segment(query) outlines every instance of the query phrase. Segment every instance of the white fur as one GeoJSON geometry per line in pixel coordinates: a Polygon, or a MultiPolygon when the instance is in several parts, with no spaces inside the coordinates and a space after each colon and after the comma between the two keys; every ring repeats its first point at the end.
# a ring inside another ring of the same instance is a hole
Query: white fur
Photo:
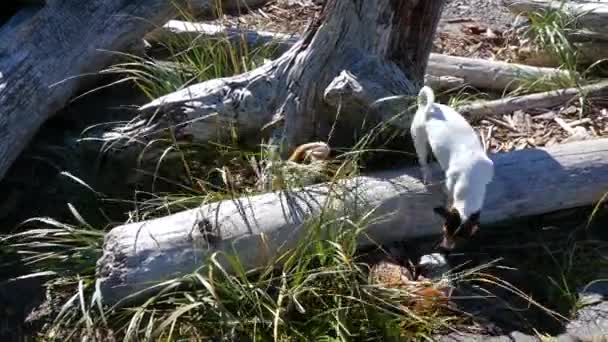
{"type": "Polygon", "coordinates": [[[435,97],[432,89],[425,85],[420,91],[418,97],[419,105],[411,126],[411,132],[421,168],[425,184],[429,183],[431,175],[428,165],[429,145],[445,174],[447,191],[452,200],[452,207],[458,211],[463,222],[472,214],[481,210],[485,196],[486,186],[492,180],[494,173],[494,166],[492,161],[488,158],[476,133],[466,120],[455,110],[445,105],[434,103],[435,97]]]}

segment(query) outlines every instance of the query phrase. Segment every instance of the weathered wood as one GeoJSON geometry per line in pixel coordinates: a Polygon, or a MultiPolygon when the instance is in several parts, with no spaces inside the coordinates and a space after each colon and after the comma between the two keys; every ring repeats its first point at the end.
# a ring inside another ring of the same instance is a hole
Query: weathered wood
{"type": "Polygon", "coordinates": [[[301,38],[299,34],[287,34],[258,30],[248,30],[229,27],[222,25],[197,22],[192,22],[180,20],[170,20],[162,26],[148,33],[145,37],[148,42],[158,44],[178,37],[185,41],[191,41],[195,39],[202,39],[225,38],[237,43],[242,41],[246,42],[248,46],[252,48],[271,43],[277,44],[276,50],[277,56],[285,52],[301,38]]]}
{"type": "Polygon", "coordinates": [[[505,90],[514,89],[518,87],[524,79],[537,79],[543,77],[566,77],[567,71],[550,68],[544,68],[504,62],[434,54],[430,58],[427,71],[434,75],[449,75],[464,79],[465,83],[480,89],[495,90],[501,92],[505,90]]]}
{"type": "Polygon", "coordinates": [[[588,99],[599,98],[605,98],[608,94],[608,81],[604,81],[578,88],[571,88],[544,92],[527,95],[506,97],[501,99],[489,101],[480,101],[465,105],[459,106],[458,109],[462,114],[467,116],[471,120],[475,120],[490,115],[496,115],[509,114],[519,110],[550,109],[564,104],[579,96],[584,96],[588,99]]]}
{"type": "Polygon", "coordinates": [[[441,76],[430,75],[426,74],[425,77],[425,85],[430,86],[433,90],[436,91],[452,90],[464,87],[466,84],[464,79],[458,77],[448,76],[449,75],[441,76]]]}
{"type": "Polygon", "coordinates": [[[24,23],[33,17],[43,6],[26,6],[21,8],[4,23],[0,25],[0,36],[3,36],[9,32],[13,30],[18,26],[24,23]]]}
{"type": "MultiPolygon", "coordinates": [[[[98,262],[97,275],[106,304],[115,303],[127,295],[146,288],[156,282],[192,272],[203,264],[211,253],[218,251],[232,253],[232,245],[247,269],[263,265],[278,253],[297,244],[304,222],[312,217],[317,217],[326,203],[331,203],[337,214],[361,215],[375,207],[374,215],[383,219],[373,222],[367,229],[367,233],[376,241],[383,243],[409,238],[441,234],[441,223],[431,209],[444,201],[443,195],[429,191],[418,179],[419,171],[417,166],[353,178],[333,185],[323,184],[307,187],[299,191],[270,193],[256,196],[207,204],[195,209],[153,220],[120,226],[111,230],[106,237],[103,256],[98,262]],[[215,238],[206,239],[209,234],[215,238]]],[[[608,138],[555,146],[545,149],[529,149],[491,156],[496,166],[495,178],[489,186],[481,220],[484,225],[494,222],[591,204],[600,199],[608,189],[608,138]]],[[[369,245],[371,241],[361,240],[361,246],[369,245]]]]}
{"type": "MultiPolygon", "coordinates": [[[[461,81],[475,88],[501,91],[517,87],[519,79],[523,77],[537,78],[554,76],[559,77],[564,75],[566,71],[550,68],[540,68],[517,64],[462,57],[449,56],[431,52],[426,71],[433,88],[442,89],[447,89],[462,85],[461,81]]],[[[212,38],[222,37],[234,40],[242,40],[252,47],[270,43],[276,44],[276,53],[283,53],[288,49],[298,40],[298,36],[264,31],[256,31],[231,28],[213,24],[196,23],[173,20],[157,30],[148,38],[151,42],[161,41],[175,35],[190,39],[207,37],[212,38]]]]}
{"type": "Polygon", "coordinates": [[[608,34],[608,27],[606,23],[608,20],[608,3],[603,1],[564,1],[542,0],[502,0],[504,5],[508,7],[512,12],[524,14],[535,12],[543,12],[549,10],[554,10],[559,9],[568,14],[573,18],[576,18],[577,25],[586,29],[600,33],[608,34]]]}
{"type": "MultiPolygon", "coordinates": [[[[116,56],[108,51],[128,51],[138,46],[144,34],[161,25],[174,15],[176,10],[172,1],[162,0],[118,0],[114,1],[94,0],[83,1],[68,0],[64,1],[50,1],[38,10],[32,11],[25,9],[18,13],[1,29],[0,50],[0,179],[42,124],[90,81],[96,78],[89,76],[111,63],[116,56]]],[[[204,6],[211,0],[196,0],[197,5],[204,6]]],[[[232,0],[225,3],[235,5],[238,0],[232,0]]]]}
{"type": "MultiPolygon", "coordinates": [[[[593,42],[571,42],[577,53],[576,63],[580,65],[589,65],[605,59],[608,54],[608,41],[595,41],[593,42]]],[[[532,49],[521,49],[516,62],[527,64],[532,66],[557,67],[564,63],[556,54],[549,50],[538,47],[533,47],[532,49]]]]}
{"type": "MultiPolygon", "coordinates": [[[[608,18],[608,3],[604,2],[567,1],[562,5],[562,1],[536,0],[502,0],[504,4],[515,14],[521,14],[528,17],[534,13],[541,13],[545,11],[560,9],[575,19],[575,27],[565,28],[565,33],[571,43],[578,53],[577,63],[588,64],[605,59],[608,54],[608,29],[606,25],[608,18]]],[[[554,52],[539,48],[521,56],[520,62],[532,65],[558,66],[561,62],[554,52]]]]}
{"type": "MultiPolygon", "coordinates": [[[[352,146],[358,137],[370,128],[364,124],[373,125],[385,118],[386,113],[369,112],[369,99],[399,94],[414,94],[424,81],[424,73],[443,2],[439,0],[421,2],[408,0],[397,2],[386,0],[375,1],[351,0],[327,0],[321,14],[301,39],[279,58],[245,74],[201,83],[162,97],[142,107],[140,117],[131,124],[118,128],[123,136],[147,139],[167,132],[169,126],[174,126],[177,138],[206,142],[227,137],[231,133],[230,126],[236,126],[240,137],[258,145],[261,139],[271,138],[271,145],[280,146],[284,156],[295,147],[312,139],[326,141],[337,148],[352,146]],[[345,71],[364,88],[336,90],[345,71]],[[344,109],[345,115],[340,114],[338,108],[344,109]],[[347,103],[346,97],[355,100],[347,103]],[[388,14],[394,20],[386,20],[388,14]],[[325,97],[329,94],[332,102],[325,97]]],[[[109,140],[117,135],[108,134],[109,140]]]]}

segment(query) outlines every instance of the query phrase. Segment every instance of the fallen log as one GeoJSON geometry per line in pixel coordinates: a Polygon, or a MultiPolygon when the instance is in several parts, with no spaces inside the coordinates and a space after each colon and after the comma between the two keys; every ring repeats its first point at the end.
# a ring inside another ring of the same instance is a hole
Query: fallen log
{"type": "MultiPolygon", "coordinates": [[[[418,179],[419,171],[417,166],[403,169],[381,172],[342,181],[334,185],[320,184],[297,190],[271,193],[203,205],[199,208],[148,221],[129,224],[114,228],[106,235],[103,255],[97,262],[97,276],[106,304],[115,304],[126,296],[147,288],[161,281],[193,272],[205,262],[210,254],[219,251],[230,253],[236,251],[247,269],[264,265],[275,256],[298,243],[306,221],[319,215],[327,203],[339,215],[362,215],[375,208],[373,216],[382,218],[371,223],[366,230],[369,236],[379,243],[440,234],[440,222],[430,209],[444,202],[443,196],[426,188],[418,179]]],[[[481,220],[484,225],[510,219],[588,205],[599,200],[608,189],[608,138],[555,146],[544,149],[531,149],[492,155],[496,168],[495,178],[489,186],[481,220]]],[[[363,247],[372,244],[364,238],[360,243],[363,247]]],[[[227,267],[224,259],[219,260],[227,267]]]]}
{"type": "MultiPolygon", "coordinates": [[[[580,2],[568,1],[564,2],[544,0],[503,0],[503,4],[508,7],[511,12],[529,17],[534,14],[557,10],[561,11],[573,19],[571,27],[565,27],[564,32],[568,40],[577,51],[577,63],[582,64],[590,64],[605,59],[608,54],[608,29],[605,24],[608,19],[608,3],[594,2],[580,2]]],[[[531,49],[521,49],[519,62],[532,65],[555,66],[560,65],[560,61],[554,52],[540,47],[535,47],[531,49]]]]}
{"type": "Polygon", "coordinates": [[[463,88],[466,84],[464,79],[458,77],[446,76],[436,76],[427,74],[425,77],[425,84],[431,87],[435,91],[453,90],[459,88],[463,88]]]}
{"type": "MultiPolygon", "coordinates": [[[[110,64],[117,56],[108,51],[129,51],[140,46],[141,39],[145,34],[176,14],[176,9],[172,1],[160,0],[119,0],[113,1],[91,0],[87,1],[48,1],[44,6],[22,9],[2,27],[0,43],[0,180],[43,122],[66,104],[70,98],[96,78],[90,76],[110,64]]],[[[235,6],[244,0],[231,0],[223,2],[235,6]]],[[[208,6],[209,0],[196,0],[199,6],[208,6]]]]}
{"type": "MultiPolygon", "coordinates": [[[[519,84],[519,80],[523,78],[560,77],[565,76],[566,71],[550,68],[540,68],[526,65],[470,58],[450,56],[431,52],[426,72],[432,79],[432,83],[442,89],[453,88],[455,79],[462,79],[464,83],[476,88],[500,91],[516,88],[519,84]],[[447,76],[453,79],[441,79],[447,76]]],[[[255,31],[231,28],[217,25],[172,20],[147,37],[151,42],[158,42],[169,38],[173,35],[180,36],[185,39],[199,39],[224,37],[229,39],[247,42],[248,46],[255,47],[270,43],[276,44],[276,53],[283,53],[299,40],[298,36],[264,31],[255,31]]]]}
{"type": "MultiPolygon", "coordinates": [[[[527,48],[522,48],[519,52],[518,50],[517,62],[533,66],[552,67],[557,67],[563,64],[563,61],[554,53],[550,50],[534,46],[527,48]]],[[[589,65],[605,59],[608,54],[608,41],[600,41],[598,42],[572,42],[572,46],[575,48],[576,54],[576,63],[580,65],[589,65]]]]}
{"type": "Polygon", "coordinates": [[[552,10],[559,10],[565,13],[570,17],[576,19],[576,25],[591,31],[608,34],[608,28],[606,25],[608,18],[608,3],[597,1],[564,1],[542,0],[502,0],[503,4],[511,11],[517,14],[538,13],[543,13],[552,10]]]}
{"type": "Polygon", "coordinates": [[[564,104],[577,97],[583,96],[588,99],[599,98],[605,98],[608,94],[608,81],[603,81],[595,84],[588,85],[577,88],[572,88],[556,90],[520,96],[513,96],[491,101],[480,101],[465,105],[459,106],[458,110],[469,119],[473,121],[486,116],[492,116],[512,113],[518,110],[551,109],[564,104]]]}
{"type": "Polygon", "coordinates": [[[500,92],[517,88],[523,80],[536,79],[547,77],[567,77],[567,71],[550,68],[534,67],[521,64],[517,64],[504,62],[436,54],[433,54],[429,60],[427,71],[434,75],[449,75],[464,79],[465,83],[477,88],[482,89],[494,90],[500,92]]]}
{"type": "MultiPolygon", "coordinates": [[[[608,29],[605,24],[608,19],[608,3],[596,2],[565,1],[567,2],[543,0],[503,0],[503,4],[508,7],[511,12],[529,17],[534,13],[543,13],[558,10],[568,15],[572,19],[572,27],[563,28],[568,40],[577,51],[577,62],[581,64],[589,64],[605,59],[608,54],[608,29]]],[[[532,65],[555,66],[560,65],[561,62],[553,51],[540,48],[535,48],[521,55],[520,62],[532,65]]]]}
{"type": "Polygon", "coordinates": [[[226,38],[238,43],[241,41],[247,42],[248,47],[257,47],[271,43],[276,44],[276,50],[277,56],[284,53],[300,39],[299,34],[287,34],[258,30],[258,31],[238,29],[222,25],[193,22],[178,20],[170,20],[162,26],[150,32],[144,37],[148,42],[156,44],[173,40],[176,36],[185,41],[193,41],[196,39],[209,39],[226,38]]]}

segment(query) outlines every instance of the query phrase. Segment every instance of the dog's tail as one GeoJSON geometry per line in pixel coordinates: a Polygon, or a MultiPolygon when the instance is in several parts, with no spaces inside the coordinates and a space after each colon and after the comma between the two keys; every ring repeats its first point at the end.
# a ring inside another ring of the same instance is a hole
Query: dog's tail
{"type": "Polygon", "coordinates": [[[420,90],[418,96],[418,101],[419,109],[420,107],[425,114],[426,114],[430,113],[432,107],[434,102],[435,102],[435,96],[433,91],[430,87],[426,86],[423,86],[420,90]],[[424,107],[421,107],[422,104],[424,104],[424,107]],[[423,98],[422,102],[421,98],[423,98]]]}

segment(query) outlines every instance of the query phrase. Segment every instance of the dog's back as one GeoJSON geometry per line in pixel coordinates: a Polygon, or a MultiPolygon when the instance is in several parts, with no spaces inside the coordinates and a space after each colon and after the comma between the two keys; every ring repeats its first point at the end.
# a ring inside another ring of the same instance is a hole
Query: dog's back
{"type": "Polygon", "coordinates": [[[442,104],[434,103],[434,95],[429,87],[424,87],[420,92],[421,96],[425,97],[426,104],[419,106],[419,112],[415,117],[414,121],[425,121],[423,122],[415,122],[412,124],[424,128],[427,140],[434,154],[443,170],[463,168],[468,168],[466,164],[474,161],[478,159],[488,159],[483,147],[475,131],[463,116],[450,107],[442,104]]]}

